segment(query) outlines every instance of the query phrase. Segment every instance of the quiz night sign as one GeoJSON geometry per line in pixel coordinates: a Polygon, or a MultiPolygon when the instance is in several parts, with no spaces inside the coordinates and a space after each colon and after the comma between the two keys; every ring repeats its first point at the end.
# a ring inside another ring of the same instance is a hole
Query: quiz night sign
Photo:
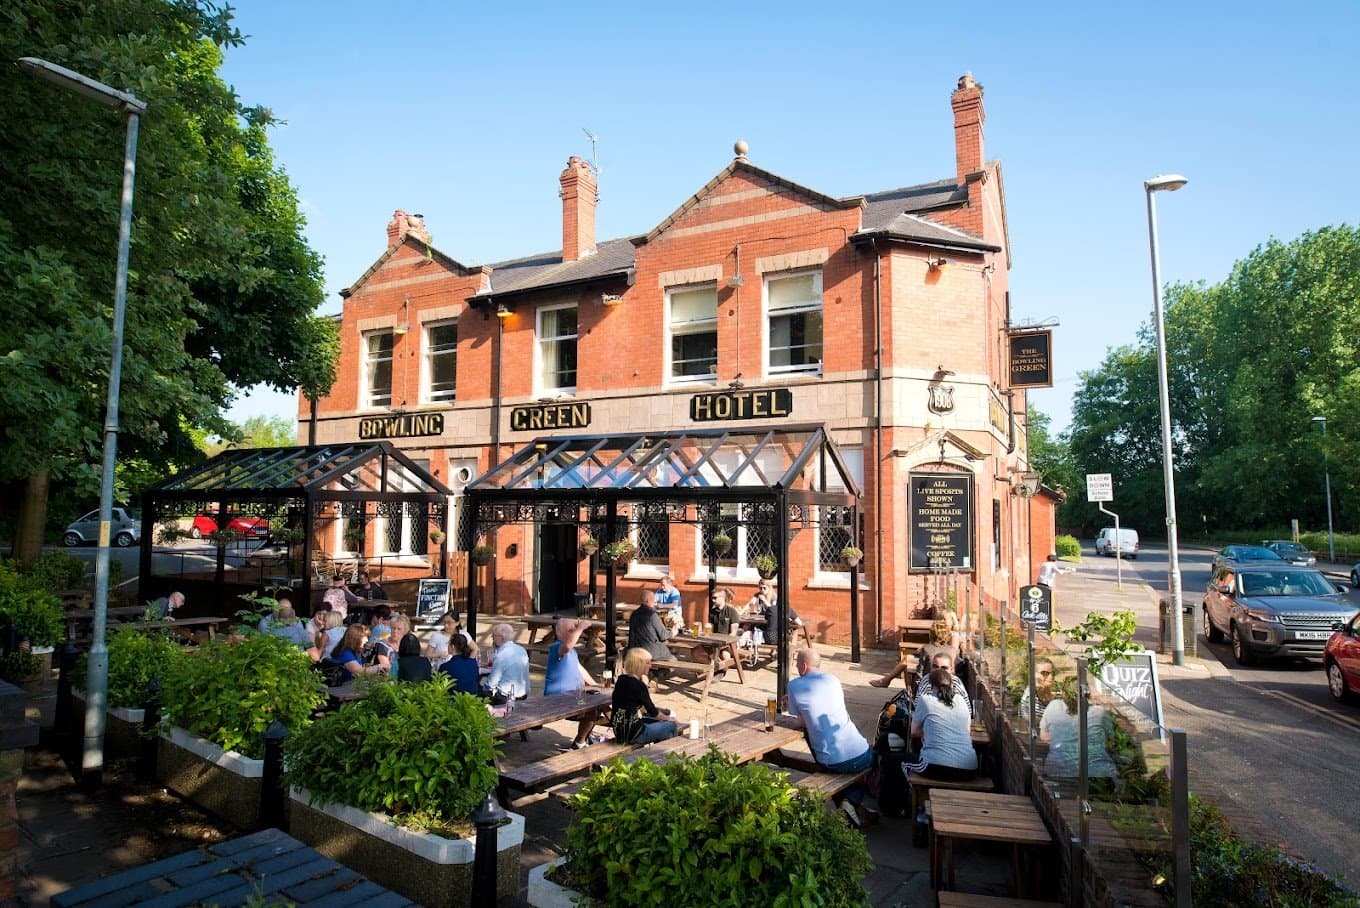
{"type": "Polygon", "coordinates": [[[973,484],[971,476],[957,473],[913,473],[910,478],[908,523],[910,527],[910,556],[909,569],[914,572],[954,568],[970,570],[972,566],[973,484]]]}

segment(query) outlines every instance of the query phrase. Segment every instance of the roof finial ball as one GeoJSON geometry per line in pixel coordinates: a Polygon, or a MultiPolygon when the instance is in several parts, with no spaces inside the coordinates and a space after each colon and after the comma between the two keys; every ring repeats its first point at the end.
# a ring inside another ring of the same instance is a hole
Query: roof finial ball
{"type": "Polygon", "coordinates": [[[749,149],[748,143],[743,140],[738,140],[733,147],[736,157],[743,160],[746,159],[749,149]]]}

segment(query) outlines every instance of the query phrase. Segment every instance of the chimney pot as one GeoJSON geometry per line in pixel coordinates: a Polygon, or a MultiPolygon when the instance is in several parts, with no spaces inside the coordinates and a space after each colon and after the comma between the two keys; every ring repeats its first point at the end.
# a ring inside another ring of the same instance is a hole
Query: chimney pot
{"type": "Polygon", "coordinates": [[[394,246],[403,241],[406,235],[410,234],[428,244],[431,238],[425,227],[423,216],[418,214],[410,214],[401,209],[396,209],[386,227],[388,247],[394,246]]]}

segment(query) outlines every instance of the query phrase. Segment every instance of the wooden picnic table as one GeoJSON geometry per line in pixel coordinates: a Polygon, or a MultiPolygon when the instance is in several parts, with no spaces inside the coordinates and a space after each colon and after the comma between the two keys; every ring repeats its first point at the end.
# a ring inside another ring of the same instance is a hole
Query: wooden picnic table
{"type": "MultiPolygon", "coordinates": [[[[556,622],[562,618],[570,616],[551,614],[526,615],[523,620],[528,628],[530,636],[525,646],[526,650],[531,647],[545,648],[556,639],[555,630],[556,622]],[[546,629],[547,634],[542,640],[538,640],[538,634],[546,629]]],[[[584,620],[589,622],[585,627],[585,634],[597,633],[606,627],[603,621],[588,619],[576,619],[572,620],[584,620]]]]}
{"type": "MultiPolygon", "coordinates": [[[[626,622],[639,606],[635,603],[616,603],[615,607],[616,621],[626,622]]],[[[588,617],[603,621],[606,613],[606,608],[604,603],[597,602],[586,606],[588,617]]]]}
{"type": "Polygon", "coordinates": [[[695,649],[700,649],[706,652],[715,669],[718,668],[718,657],[723,650],[727,650],[732,657],[740,682],[745,683],[744,671],[738,648],[739,636],[734,634],[702,633],[696,635],[687,631],[678,634],[666,642],[695,649]]]}
{"type": "MultiPolygon", "coordinates": [[[[1052,845],[1053,839],[1036,807],[1029,797],[981,792],[939,789],[930,793],[931,841],[931,877],[936,889],[955,887],[954,846],[957,839],[1009,843],[1012,849],[1011,862],[1012,868],[1011,895],[1024,898],[1027,889],[1022,871],[1022,849],[1052,845]]],[[[1036,861],[1034,865],[1036,872],[1043,862],[1036,861]]]]}
{"type": "Polygon", "coordinates": [[[496,718],[497,728],[495,738],[506,738],[513,734],[540,728],[553,722],[565,720],[579,720],[608,707],[611,699],[598,689],[586,688],[579,697],[576,692],[527,698],[515,701],[509,714],[496,718]]]}
{"type": "Polygon", "coordinates": [[[170,858],[119,873],[54,895],[50,900],[53,908],[75,908],[98,905],[126,905],[154,900],[158,904],[208,904],[226,907],[262,903],[307,906],[365,905],[369,908],[402,908],[416,904],[372,882],[277,829],[266,830],[213,845],[190,850],[170,858]]]}
{"type": "Polygon", "coordinates": [[[131,622],[130,626],[145,629],[154,629],[161,628],[174,632],[195,645],[202,641],[194,628],[205,628],[209,639],[214,639],[218,625],[224,626],[229,624],[230,619],[222,617],[210,616],[203,617],[181,618],[131,622]]]}
{"type": "MultiPolygon", "coordinates": [[[[67,627],[67,640],[75,640],[79,637],[82,624],[89,624],[92,632],[94,613],[93,608],[67,608],[64,614],[67,627]]],[[[119,623],[128,618],[138,618],[146,612],[146,606],[119,606],[106,608],[106,624],[119,623]]]]}

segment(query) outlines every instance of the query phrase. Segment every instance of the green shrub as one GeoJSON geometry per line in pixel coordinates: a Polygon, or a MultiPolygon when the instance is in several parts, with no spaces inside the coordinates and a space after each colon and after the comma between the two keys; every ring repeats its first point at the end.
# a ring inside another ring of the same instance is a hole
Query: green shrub
{"type": "Polygon", "coordinates": [[[1072,535],[1057,535],[1054,540],[1055,552],[1059,558],[1071,560],[1081,560],[1081,549],[1080,542],[1072,535]]]}
{"type": "Polygon", "coordinates": [[[32,646],[52,646],[61,641],[65,633],[64,611],[58,598],[33,574],[20,573],[13,562],[0,564],[0,625],[12,625],[18,638],[28,640],[32,646]]]}
{"type": "MultiPolygon", "coordinates": [[[[1317,869],[1290,858],[1277,848],[1256,844],[1243,839],[1216,808],[1192,796],[1190,800],[1190,852],[1193,859],[1192,900],[1196,908],[1232,908],[1249,905],[1268,905],[1277,908],[1337,908],[1360,905],[1360,898],[1317,869]]],[[[1173,867],[1161,867],[1162,875],[1168,882],[1161,891],[1171,905],[1174,892],[1173,867]]]]}
{"type": "Polygon", "coordinates": [[[262,733],[276,718],[295,735],[305,727],[311,713],[325,701],[320,679],[306,654],[279,636],[251,633],[240,639],[216,638],[179,660],[170,676],[162,679],[162,712],[168,721],[194,735],[211,740],[220,747],[257,759],[263,757],[262,733]]]}
{"type": "MultiPolygon", "coordinates": [[[[116,708],[139,709],[144,706],[146,686],[153,676],[162,682],[178,672],[179,662],[191,656],[163,630],[141,629],[125,625],[113,630],[108,639],[107,706],[116,708]]],[[[73,674],[73,684],[82,689],[86,687],[88,667],[88,655],[81,655],[73,674]]]]}
{"type": "Polygon", "coordinates": [[[386,812],[395,822],[440,833],[463,836],[471,832],[470,816],[498,782],[496,726],[483,701],[468,694],[449,693],[450,679],[437,672],[434,681],[416,684],[379,681],[372,684],[366,696],[322,717],[285,741],[286,772],[291,786],[305,788],[315,801],[339,803],[374,812],[386,812]]]}
{"type": "Polygon", "coordinates": [[[87,570],[87,565],[82,559],[65,551],[53,550],[41,555],[28,572],[35,581],[50,591],[68,590],[80,587],[84,580],[87,570]]]}
{"type": "Polygon", "coordinates": [[[16,650],[4,655],[0,660],[0,679],[14,683],[21,683],[32,678],[40,673],[42,664],[41,659],[30,651],[26,650],[16,650]]]}
{"type": "Polygon", "coordinates": [[[740,764],[714,747],[703,758],[673,757],[664,764],[642,759],[628,765],[617,759],[591,776],[572,800],[574,812],[559,881],[610,906],[668,905],[681,901],[717,906],[861,906],[869,903],[860,880],[872,867],[863,837],[815,797],[798,789],[770,767],[759,763],[740,764]]]}

